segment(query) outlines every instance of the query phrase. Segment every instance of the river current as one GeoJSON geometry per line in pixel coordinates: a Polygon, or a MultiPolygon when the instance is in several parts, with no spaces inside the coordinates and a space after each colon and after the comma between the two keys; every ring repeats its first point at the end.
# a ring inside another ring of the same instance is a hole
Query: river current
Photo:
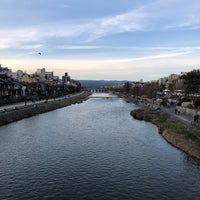
{"type": "Polygon", "coordinates": [[[41,200],[58,199],[77,200],[81,199],[90,200],[144,200],[148,199],[159,200],[199,200],[200,194],[200,162],[168,144],[160,135],[156,126],[150,123],[133,119],[130,115],[130,111],[137,108],[134,104],[128,103],[119,98],[103,98],[112,96],[108,94],[94,94],[87,100],[80,104],[76,104],[32,117],[0,127],[0,200],[41,200]]]}

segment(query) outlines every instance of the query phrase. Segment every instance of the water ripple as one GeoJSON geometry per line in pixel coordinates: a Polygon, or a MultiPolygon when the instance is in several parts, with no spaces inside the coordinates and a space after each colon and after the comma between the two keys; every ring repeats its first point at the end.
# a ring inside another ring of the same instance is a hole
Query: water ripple
{"type": "Polygon", "coordinates": [[[82,104],[78,104],[22,120],[0,128],[0,199],[4,200],[13,200],[17,199],[24,200],[48,199],[87,200],[116,200],[120,199],[133,200],[143,200],[147,199],[164,200],[186,200],[190,199],[195,200],[199,199],[200,193],[200,162],[189,157],[180,151],[171,146],[159,135],[156,127],[152,124],[141,121],[134,120],[128,113],[137,106],[125,102],[121,99],[108,99],[92,98],[82,104]]]}

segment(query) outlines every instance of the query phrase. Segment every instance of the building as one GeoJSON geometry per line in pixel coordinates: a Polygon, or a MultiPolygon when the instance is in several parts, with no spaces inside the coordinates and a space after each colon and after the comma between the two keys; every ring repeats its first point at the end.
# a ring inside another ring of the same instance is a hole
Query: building
{"type": "Polygon", "coordinates": [[[164,85],[165,86],[168,80],[168,77],[162,77],[164,78],[160,78],[158,81],[159,86],[164,85]]]}
{"type": "Polygon", "coordinates": [[[68,85],[70,81],[70,76],[68,76],[68,72],[67,74],[66,72],[64,76],[62,76],[62,82],[64,85],[68,85]]]}
{"type": "Polygon", "coordinates": [[[41,80],[45,80],[45,68],[41,68],[43,69],[37,69],[37,70],[35,74],[39,82],[40,79],[41,80]]]}
{"type": "Polygon", "coordinates": [[[45,72],[45,68],[40,68],[42,69],[37,69],[36,73],[39,74],[44,74],[45,72]]]}
{"type": "Polygon", "coordinates": [[[7,75],[12,72],[11,70],[6,67],[2,67],[0,63],[0,74],[6,74],[7,75]]]}
{"type": "Polygon", "coordinates": [[[53,72],[47,72],[43,73],[45,74],[45,79],[48,80],[53,81],[53,72]]]}
{"type": "Polygon", "coordinates": [[[35,74],[38,80],[42,80],[53,81],[53,76],[54,78],[53,72],[46,72],[46,69],[44,68],[40,68],[42,69],[37,69],[36,73],[35,74]]]}
{"type": "Polygon", "coordinates": [[[21,81],[27,83],[36,83],[37,81],[35,77],[31,75],[27,74],[23,74],[21,78],[21,81]]]}
{"type": "Polygon", "coordinates": [[[168,83],[171,84],[179,80],[180,75],[176,74],[172,74],[168,76],[168,83]]]}
{"type": "Polygon", "coordinates": [[[23,85],[22,83],[16,80],[14,80],[6,75],[0,75],[0,98],[5,98],[16,97],[21,96],[22,93],[21,89],[23,85]]]}

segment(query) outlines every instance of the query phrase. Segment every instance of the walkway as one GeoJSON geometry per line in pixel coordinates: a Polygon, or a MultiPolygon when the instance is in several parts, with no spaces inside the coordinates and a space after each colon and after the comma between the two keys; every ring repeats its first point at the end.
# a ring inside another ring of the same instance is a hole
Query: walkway
{"type": "Polygon", "coordinates": [[[59,100],[72,97],[82,94],[84,92],[81,92],[79,93],[66,95],[61,97],[45,100],[29,101],[28,100],[25,105],[25,102],[21,102],[7,105],[0,106],[0,113],[10,111],[17,109],[24,108],[22,107],[27,107],[33,105],[40,104],[46,102],[52,101],[59,100]]]}
{"type": "Polygon", "coordinates": [[[177,118],[187,123],[192,124],[193,122],[193,117],[189,115],[187,115],[183,113],[177,113],[176,115],[175,110],[175,108],[173,107],[169,108],[165,107],[161,107],[161,110],[165,112],[170,113],[170,115],[172,115],[177,118]]]}
{"type": "Polygon", "coordinates": [[[169,107],[159,106],[158,105],[146,100],[147,101],[141,100],[136,100],[135,98],[129,97],[128,98],[129,101],[134,103],[137,102],[136,104],[140,106],[143,106],[153,108],[159,110],[163,111],[162,112],[170,114],[171,118],[173,118],[173,120],[178,121],[183,125],[189,129],[196,135],[199,137],[200,137],[200,122],[196,123],[194,123],[194,121],[193,116],[183,113],[175,113],[175,107],[173,106],[169,107]]]}

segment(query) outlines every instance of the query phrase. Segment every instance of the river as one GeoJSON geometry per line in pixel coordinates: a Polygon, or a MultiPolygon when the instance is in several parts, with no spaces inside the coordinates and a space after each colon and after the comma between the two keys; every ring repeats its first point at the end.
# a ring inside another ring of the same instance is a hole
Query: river
{"type": "Polygon", "coordinates": [[[133,119],[130,115],[130,111],[137,108],[134,104],[128,103],[122,99],[106,94],[93,94],[90,99],[80,104],[73,105],[35,116],[0,127],[0,200],[35,200],[58,199],[77,200],[81,199],[90,200],[119,200],[123,199],[128,200],[144,200],[148,199],[161,200],[198,200],[200,195],[200,162],[196,160],[168,144],[160,135],[156,126],[150,123],[133,119]]]}

